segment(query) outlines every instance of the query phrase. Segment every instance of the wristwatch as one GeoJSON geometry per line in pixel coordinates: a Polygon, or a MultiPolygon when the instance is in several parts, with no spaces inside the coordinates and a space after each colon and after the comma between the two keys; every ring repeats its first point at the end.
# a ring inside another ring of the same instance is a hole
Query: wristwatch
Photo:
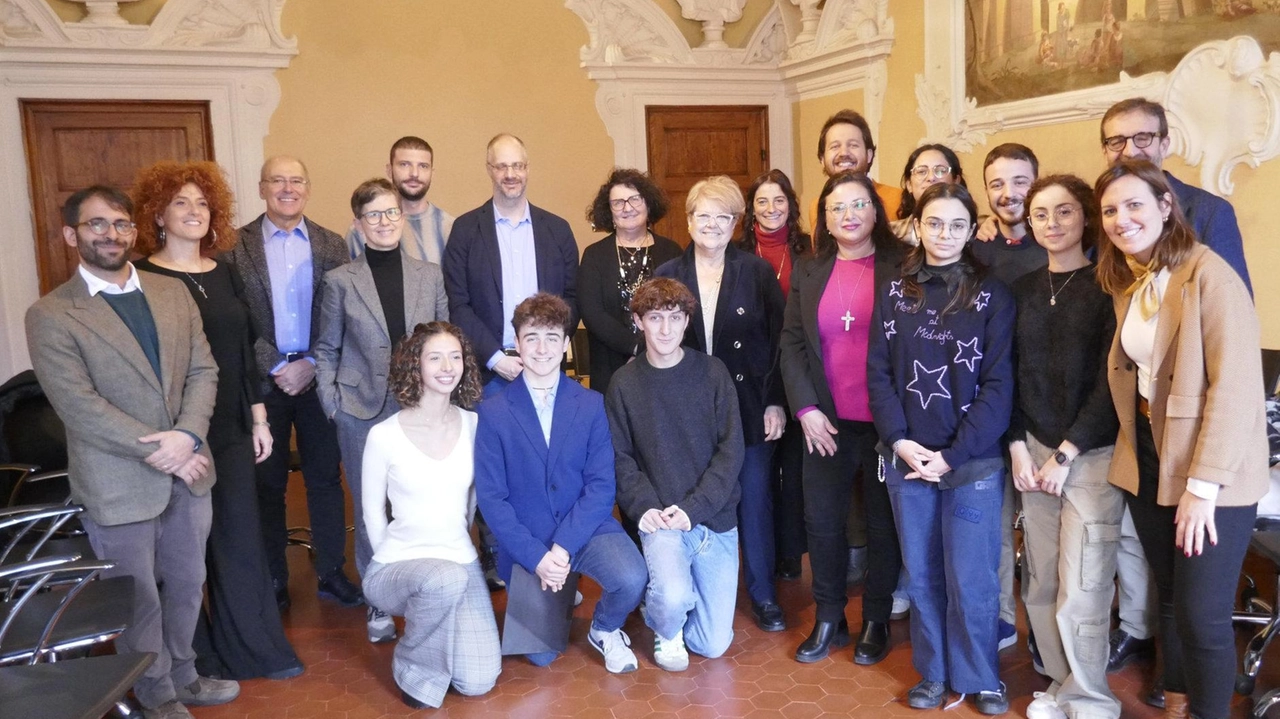
{"type": "Polygon", "coordinates": [[[1053,457],[1054,460],[1059,466],[1064,467],[1069,466],[1072,460],[1064,452],[1059,449],[1054,452],[1053,457]]]}

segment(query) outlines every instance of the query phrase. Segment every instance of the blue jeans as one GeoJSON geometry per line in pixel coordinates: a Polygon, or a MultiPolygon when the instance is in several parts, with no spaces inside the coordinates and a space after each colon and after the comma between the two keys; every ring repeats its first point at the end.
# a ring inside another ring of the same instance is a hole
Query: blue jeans
{"type": "Polygon", "coordinates": [[[947,490],[934,483],[904,477],[905,464],[885,461],[884,473],[896,522],[903,559],[909,575],[908,588],[912,605],[910,622],[913,664],[924,680],[948,683],[954,692],[970,694],[999,689],[997,643],[1000,589],[998,571],[1000,557],[1004,470],[1002,460],[972,460],[991,463],[991,471],[972,483],[947,490]]]}
{"type": "Polygon", "coordinates": [[[777,603],[773,576],[776,564],[773,504],[770,485],[774,442],[762,442],[745,448],[744,460],[739,476],[741,500],[738,506],[739,538],[741,542],[746,584],[751,601],[758,603],[777,603]]]}
{"type": "Polygon", "coordinates": [[[683,629],[687,649],[710,659],[719,657],[728,649],[733,637],[732,627],[737,593],[738,565],[738,528],[717,534],[699,523],[691,531],[661,530],[641,535],[645,559],[651,579],[646,596],[646,619],[648,626],[661,637],[671,639],[683,629]]]}

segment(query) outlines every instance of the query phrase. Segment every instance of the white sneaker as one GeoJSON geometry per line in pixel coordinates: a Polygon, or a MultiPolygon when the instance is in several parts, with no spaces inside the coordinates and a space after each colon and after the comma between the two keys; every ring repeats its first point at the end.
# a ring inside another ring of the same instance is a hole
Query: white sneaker
{"type": "Polygon", "coordinates": [[[910,612],[911,606],[910,600],[904,596],[900,597],[896,595],[893,597],[890,620],[899,620],[907,617],[910,612]]]}
{"type": "Polygon", "coordinates": [[[370,604],[367,609],[367,635],[370,643],[383,643],[395,640],[397,636],[396,629],[393,618],[370,604]]]}
{"type": "Polygon", "coordinates": [[[599,651],[604,657],[607,671],[616,674],[629,673],[638,670],[638,662],[635,655],[629,648],[630,642],[628,635],[620,629],[610,632],[604,632],[591,628],[588,634],[589,643],[599,651]]]}
{"type": "Polygon", "coordinates": [[[1055,695],[1044,692],[1035,692],[1032,701],[1028,706],[1026,712],[1027,719],[1067,719],[1067,715],[1057,704],[1055,695]]]}
{"type": "Polygon", "coordinates": [[[683,640],[683,630],[680,630],[673,639],[665,639],[655,633],[654,654],[655,663],[664,670],[674,672],[687,670],[689,662],[689,656],[683,640]]]}

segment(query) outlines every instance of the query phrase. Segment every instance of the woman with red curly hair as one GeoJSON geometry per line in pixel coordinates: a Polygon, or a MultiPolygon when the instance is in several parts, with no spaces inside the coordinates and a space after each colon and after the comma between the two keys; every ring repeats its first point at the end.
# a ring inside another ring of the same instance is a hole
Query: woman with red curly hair
{"type": "Polygon", "coordinates": [[[213,519],[206,555],[208,582],[207,612],[202,614],[193,642],[199,674],[233,679],[266,678],[283,679],[302,674],[303,668],[285,636],[276,604],[260,532],[254,466],[272,454],[272,440],[259,388],[248,309],[238,275],[213,257],[235,243],[232,221],[233,198],[220,168],[213,162],[159,162],[140,171],[133,192],[138,228],[137,251],[149,256],[135,267],[178,279],[187,286],[200,311],[205,333],[219,368],[218,390],[208,439],[219,477],[212,491],[213,519]]]}

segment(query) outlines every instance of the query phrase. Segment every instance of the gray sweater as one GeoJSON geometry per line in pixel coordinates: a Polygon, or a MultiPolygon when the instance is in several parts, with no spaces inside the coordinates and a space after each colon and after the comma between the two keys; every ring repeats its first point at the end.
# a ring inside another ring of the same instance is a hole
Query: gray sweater
{"type": "Polygon", "coordinates": [[[614,373],[605,403],[615,450],[618,506],[635,522],[649,509],[678,505],[695,525],[701,524],[718,533],[737,527],[736,509],[740,498],[739,474],[744,458],[744,446],[736,392],[725,365],[718,359],[686,348],[683,359],[673,368],[658,369],[650,365],[644,352],[614,373]]]}

